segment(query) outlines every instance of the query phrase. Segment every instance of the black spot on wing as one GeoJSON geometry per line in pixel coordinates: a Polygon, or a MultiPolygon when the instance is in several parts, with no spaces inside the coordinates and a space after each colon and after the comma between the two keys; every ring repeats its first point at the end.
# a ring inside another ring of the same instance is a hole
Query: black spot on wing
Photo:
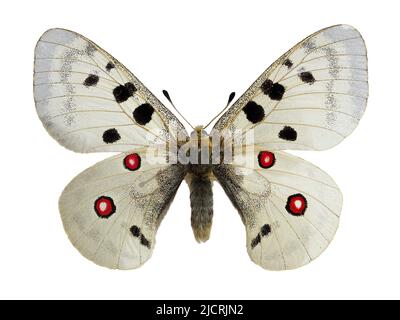
{"type": "Polygon", "coordinates": [[[264,94],[269,95],[270,92],[272,88],[273,84],[274,83],[270,80],[268,79],[264,81],[261,86],[261,90],[262,90],[264,94]]]}
{"type": "Polygon", "coordinates": [[[296,141],[297,139],[297,133],[295,129],[289,126],[285,126],[279,133],[279,138],[280,138],[284,140],[291,141],[296,141]]]}
{"type": "Polygon", "coordinates": [[[151,248],[151,244],[149,240],[147,240],[145,236],[142,234],[141,233],[140,239],[140,243],[144,246],[145,246],[150,249],[151,248]]]}
{"type": "Polygon", "coordinates": [[[265,224],[261,229],[260,234],[261,232],[261,236],[266,236],[271,233],[271,228],[269,224],[265,224]]]}
{"type": "Polygon", "coordinates": [[[130,228],[130,230],[131,234],[135,237],[139,237],[141,233],[140,230],[140,228],[138,226],[134,225],[130,228]]]}
{"type": "Polygon", "coordinates": [[[123,85],[120,85],[114,88],[113,92],[116,102],[120,103],[124,102],[133,96],[134,92],[138,91],[137,90],[133,83],[129,82],[128,82],[123,85]]]}
{"type": "Polygon", "coordinates": [[[97,84],[99,80],[99,76],[98,76],[94,74],[90,74],[85,80],[83,84],[88,87],[97,85],[97,84]]]}
{"type": "Polygon", "coordinates": [[[151,246],[151,242],[142,234],[140,229],[138,226],[134,225],[130,228],[130,230],[131,234],[135,237],[139,238],[140,239],[140,243],[144,246],[148,247],[150,250],[151,246]]]}
{"type": "Polygon", "coordinates": [[[141,125],[145,125],[151,121],[153,113],[154,113],[154,108],[148,103],[144,103],[136,108],[133,112],[133,116],[136,122],[141,125]]]}
{"type": "Polygon", "coordinates": [[[110,62],[108,62],[106,66],[106,70],[109,72],[111,69],[115,68],[115,67],[114,63],[110,62]]]}
{"type": "Polygon", "coordinates": [[[121,137],[117,130],[114,128],[106,130],[103,134],[103,141],[108,144],[111,143],[113,143],[121,139],[121,137]]]}
{"type": "Polygon", "coordinates": [[[269,96],[271,100],[281,100],[285,92],[285,90],[284,86],[278,83],[274,83],[270,80],[269,79],[265,80],[261,86],[261,89],[265,95],[269,96]]]}
{"type": "Polygon", "coordinates": [[[305,83],[307,83],[311,85],[312,84],[316,81],[313,75],[311,74],[313,73],[307,72],[302,72],[299,74],[299,78],[305,83]]]}
{"type": "Polygon", "coordinates": [[[261,227],[260,231],[256,237],[251,241],[251,246],[253,250],[261,241],[262,237],[266,237],[267,236],[272,232],[271,227],[269,224],[265,224],[261,227]]]}
{"type": "Polygon", "coordinates": [[[265,112],[262,106],[259,105],[253,101],[249,101],[242,110],[246,114],[246,118],[251,122],[253,123],[257,123],[263,120],[265,116],[265,112]]]}
{"type": "Polygon", "coordinates": [[[286,59],[283,63],[283,65],[290,69],[293,65],[293,63],[290,59],[286,59]]]}
{"type": "Polygon", "coordinates": [[[261,241],[261,237],[259,233],[251,242],[251,246],[253,250],[261,241]]]}

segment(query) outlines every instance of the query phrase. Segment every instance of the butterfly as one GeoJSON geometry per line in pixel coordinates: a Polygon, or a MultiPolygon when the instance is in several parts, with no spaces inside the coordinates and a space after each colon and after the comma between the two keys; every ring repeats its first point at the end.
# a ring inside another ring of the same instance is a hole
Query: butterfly
{"type": "MultiPolygon", "coordinates": [[[[228,110],[224,110],[209,134],[199,125],[189,136],[184,126],[127,68],[93,42],[74,32],[62,29],[50,29],[42,35],[35,49],[34,74],[34,95],[37,112],[49,134],[63,146],[76,152],[120,152],[114,156],[98,163],[81,173],[68,184],[60,197],[59,206],[64,227],[69,239],[82,255],[99,265],[114,269],[131,269],[139,267],[149,259],[154,248],[156,232],[183,180],[189,184],[191,207],[191,223],[196,241],[203,242],[209,239],[213,215],[213,182],[218,181],[240,215],[246,229],[247,252],[252,260],[267,270],[284,270],[298,268],[317,258],[331,242],[337,229],[342,205],[342,194],[333,179],[315,165],[280,150],[326,150],[338,144],[353,131],[365,111],[368,94],[366,46],[359,32],[349,25],[337,25],[318,31],[301,41],[272,64],[228,110]]],[[[231,93],[227,107],[234,97],[231,93]]]]}

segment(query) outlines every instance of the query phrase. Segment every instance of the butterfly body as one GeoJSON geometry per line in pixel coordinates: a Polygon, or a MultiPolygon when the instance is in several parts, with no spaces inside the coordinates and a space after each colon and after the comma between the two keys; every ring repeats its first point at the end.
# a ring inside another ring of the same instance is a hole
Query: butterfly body
{"type": "Polygon", "coordinates": [[[210,235],[213,215],[213,202],[212,181],[215,180],[212,172],[211,141],[209,136],[202,126],[196,126],[194,130],[190,135],[188,155],[188,161],[185,179],[189,187],[190,193],[191,215],[191,224],[195,238],[199,242],[204,242],[208,240],[210,235]]]}
{"type": "Polygon", "coordinates": [[[213,182],[218,181],[240,215],[246,230],[246,245],[249,256],[257,264],[269,270],[286,270],[300,267],[317,258],[329,245],[337,230],[342,204],[342,194],[332,178],[316,166],[281,150],[326,150],[338,144],[353,131],[365,111],[368,94],[368,75],[365,43],[357,30],[348,25],[337,25],[319,31],[304,39],[274,62],[217,121],[209,135],[200,125],[189,135],[180,121],[128,70],[117,60],[90,40],[74,32],[62,29],[50,29],[42,35],[35,50],[34,91],[37,113],[47,131],[63,146],[77,152],[121,152],[82,172],[67,185],[59,200],[59,207],[64,227],[73,245],[87,258],[102,266],[114,269],[130,269],[139,267],[149,259],[154,249],[157,230],[183,180],[187,182],[190,192],[191,222],[195,238],[199,243],[209,240],[213,215],[213,182]]]}

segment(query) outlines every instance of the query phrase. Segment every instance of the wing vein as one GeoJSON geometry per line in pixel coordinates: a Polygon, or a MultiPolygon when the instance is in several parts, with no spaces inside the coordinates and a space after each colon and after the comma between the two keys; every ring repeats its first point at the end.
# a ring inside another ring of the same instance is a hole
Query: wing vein
{"type": "Polygon", "coordinates": [[[282,213],[280,209],[277,206],[271,198],[270,201],[272,204],[283,218],[285,220],[287,224],[293,232],[301,244],[305,251],[310,261],[312,260],[312,259],[305,245],[302,241],[300,237],[296,231],[295,230],[291,223],[289,222],[284,213],[282,213]]]}
{"type": "Polygon", "coordinates": [[[279,109],[275,109],[273,112],[289,111],[289,112],[293,110],[305,110],[316,111],[321,110],[329,112],[338,113],[339,113],[357,120],[357,121],[361,120],[357,117],[355,117],[355,116],[345,112],[337,110],[330,110],[326,108],[277,108],[279,109]]]}

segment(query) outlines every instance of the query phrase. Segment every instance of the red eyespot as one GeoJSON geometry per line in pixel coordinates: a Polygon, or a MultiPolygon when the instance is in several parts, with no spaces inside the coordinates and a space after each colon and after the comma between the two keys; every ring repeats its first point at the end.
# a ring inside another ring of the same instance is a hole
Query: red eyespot
{"type": "Polygon", "coordinates": [[[307,201],[305,197],[301,194],[295,194],[288,197],[286,207],[287,212],[295,216],[304,215],[305,212],[307,208],[307,201]]]}
{"type": "Polygon", "coordinates": [[[141,160],[140,156],[136,153],[132,153],[134,154],[127,155],[124,159],[124,167],[129,170],[132,171],[138,170],[140,168],[141,164],[141,160]]]}
{"type": "Polygon", "coordinates": [[[109,218],[116,211],[116,207],[112,199],[112,198],[105,196],[101,196],[95,201],[94,205],[94,209],[97,215],[101,218],[109,218]]]}
{"type": "Polygon", "coordinates": [[[260,167],[267,169],[267,168],[271,168],[275,163],[275,156],[272,152],[266,151],[261,151],[258,156],[258,160],[260,167]]]}

